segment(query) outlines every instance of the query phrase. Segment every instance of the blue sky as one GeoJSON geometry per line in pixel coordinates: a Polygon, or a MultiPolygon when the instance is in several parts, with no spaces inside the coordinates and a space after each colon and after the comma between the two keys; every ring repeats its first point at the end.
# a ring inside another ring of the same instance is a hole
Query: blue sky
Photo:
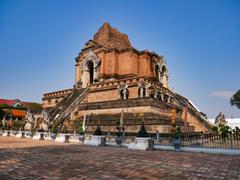
{"type": "Polygon", "coordinates": [[[166,58],[170,75],[170,86],[177,92],[190,99],[199,109],[207,114],[209,118],[213,118],[221,111],[227,116],[240,117],[240,110],[230,106],[229,97],[240,88],[240,1],[224,0],[188,0],[163,0],[123,0],[119,1],[103,0],[82,1],[78,0],[33,0],[0,0],[0,63],[1,73],[0,98],[14,99],[19,98],[26,101],[35,101],[40,102],[43,93],[72,87],[74,82],[74,59],[87,41],[91,39],[103,22],[108,22],[122,32],[128,35],[132,45],[139,50],[145,50],[154,51],[166,58]]]}

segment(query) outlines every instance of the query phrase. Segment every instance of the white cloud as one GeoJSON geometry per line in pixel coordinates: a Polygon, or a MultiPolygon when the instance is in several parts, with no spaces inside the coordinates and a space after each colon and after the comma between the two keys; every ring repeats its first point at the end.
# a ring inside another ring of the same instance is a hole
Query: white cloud
{"type": "Polygon", "coordinates": [[[210,97],[216,97],[221,98],[226,100],[230,100],[230,99],[234,93],[234,91],[215,91],[210,93],[210,97]]]}

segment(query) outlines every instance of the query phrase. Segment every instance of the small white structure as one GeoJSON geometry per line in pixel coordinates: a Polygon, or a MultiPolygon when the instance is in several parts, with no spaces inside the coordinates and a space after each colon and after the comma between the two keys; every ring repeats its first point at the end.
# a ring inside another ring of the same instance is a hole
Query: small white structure
{"type": "Polygon", "coordinates": [[[75,143],[79,143],[80,141],[80,137],[82,137],[84,136],[80,136],[78,133],[77,135],[74,131],[74,134],[70,135],[69,140],[71,142],[75,143]]]}
{"type": "Polygon", "coordinates": [[[32,132],[30,131],[25,131],[25,137],[28,138],[32,138],[33,136],[32,137],[32,132]]]}
{"type": "Polygon", "coordinates": [[[91,135],[89,140],[89,138],[85,138],[84,143],[84,144],[89,145],[99,146],[100,145],[105,145],[106,144],[106,140],[105,136],[99,135],[91,135]]]}
{"type": "Polygon", "coordinates": [[[18,131],[18,132],[15,137],[20,138],[24,138],[25,137],[25,133],[22,131],[18,131]]]}
{"type": "Polygon", "coordinates": [[[47,140],[52,140],[51,137],[51,133],[49,129],[49,132],[44,133],[44,139],[47,140]]]}
{"type": "Polygon", "coordinates": [[[7,137],[5,136],[10,136],[10,132],[8,131],[4,131],[2,135],[2,136],[7,137]]]}
{"type": "Polygon", "coordinates": [[[148,141],[150,138],[146,137],[148,138],[139,137],[136,137],[136,142],[129,144],[128,149],[132,149],[143,150],[147,150],[149,146],[148,141]]]}
{"type": "Polygon", "coordinates": [[[73,135],[69,137],[69,141],[75,143],[79,143],[80,142],[79,137],[80,136],[75,136],[73,135]]]}
{"type": "Polygon", "coordinates": [[[12,130],[10,132],[10,136],[14,136],[12,137],[16,136],[17,132],[12,130]]]}
{"type": "Polygon", "coordinates": [[[47,140],[53,140],[51,138],[51,134],[47,133],[44,134],[44,139],[47,140]]]}
{"type": "Polygon", "coordinates": [[[60,142],[65,143],[69,142],[69,136],[71,135],[67,134],[63,134],[61,133],[59,134],[58,134],[55,140],[55,142],[60,142]]]}
{"type": "Polygon", "coordinates": [[[44,134],[39,132],[36,132],[33,137],[32,139],[37,140],[44,140],[44,134]]]}

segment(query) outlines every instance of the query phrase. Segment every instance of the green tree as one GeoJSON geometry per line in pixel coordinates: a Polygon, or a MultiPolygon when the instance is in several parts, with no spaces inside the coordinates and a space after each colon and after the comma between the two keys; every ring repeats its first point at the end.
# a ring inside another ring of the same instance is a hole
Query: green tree
{"type": "Polygon", "coordinates": [[[218,133],[218,127],[217,126],[213,126],[212,129],[212,130],[214,133],[218,133]]]}
{"type": "Polygon", "coordinates": [[[232,106],[236,106],[239,110],[240,108],[240,90],[239,90],[231,97],[230,102],[230,103],[232,106]]]}
{"type": "Polygon", "coordinates": [[[0,108],[1,110],[4,109],[8,109],[12,107],[6,104],[0,104],[0,108]]]}
{"type": "Polygon", "coordinates": [[[223,142],[224,140],[225,142],[225,140],[228,136],[228,134],[230,127],[226,125],[224,123],[219,125],[219,130],[221,134],[223,142]]]}
{"type": "Polygon", "coordinates": [[[31,103],[26,104],[26,108],[27,107],[31,109],[42,109],[42,105],[38,103],[31,102],[31,103]]]}
{"type": "Polygon", "coordinates": [[[176,123],[172,123],[172,127],[170,131],[172,134],[172,138],[175,139],[180,139],[181,137],[181,132],[182,134],[180,127],[177,126],[176,123]]]}
{"type": "Polygon", "coordinates": [[[235,127],[235,132],[240,132],[240,131],[239,127],[235,127]]]}
{"type": "Polygon", "coordinates": [[[1,108],[0,111],[0,119],[4,119],[3,118],[5,114],[5,113],[1,108]]]}
{"type": "Polygon", "coordinates": [[[27,108],[21,105],[18,105],[14,107],[11,107],[11,109],[25,110],[27,110],[27,108]]]}

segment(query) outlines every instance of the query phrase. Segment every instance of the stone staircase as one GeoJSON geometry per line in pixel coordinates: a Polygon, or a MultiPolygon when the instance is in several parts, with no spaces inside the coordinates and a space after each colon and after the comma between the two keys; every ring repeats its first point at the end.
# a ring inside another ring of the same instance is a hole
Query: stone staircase
{"type": "Polygon", "coordinates": [[[54,109],[53,109],[49,112],[49,116],[51,124],[55,124],[58,126],[62,127],[63,123],[65,119],[70,118],[70,115],[71,113],[75,108],[83,99],[88,93],[89,92],[89,88],[83,88],[81,89],[75,89],[69,94],[61,101],[56,105],[54,109]]]}

